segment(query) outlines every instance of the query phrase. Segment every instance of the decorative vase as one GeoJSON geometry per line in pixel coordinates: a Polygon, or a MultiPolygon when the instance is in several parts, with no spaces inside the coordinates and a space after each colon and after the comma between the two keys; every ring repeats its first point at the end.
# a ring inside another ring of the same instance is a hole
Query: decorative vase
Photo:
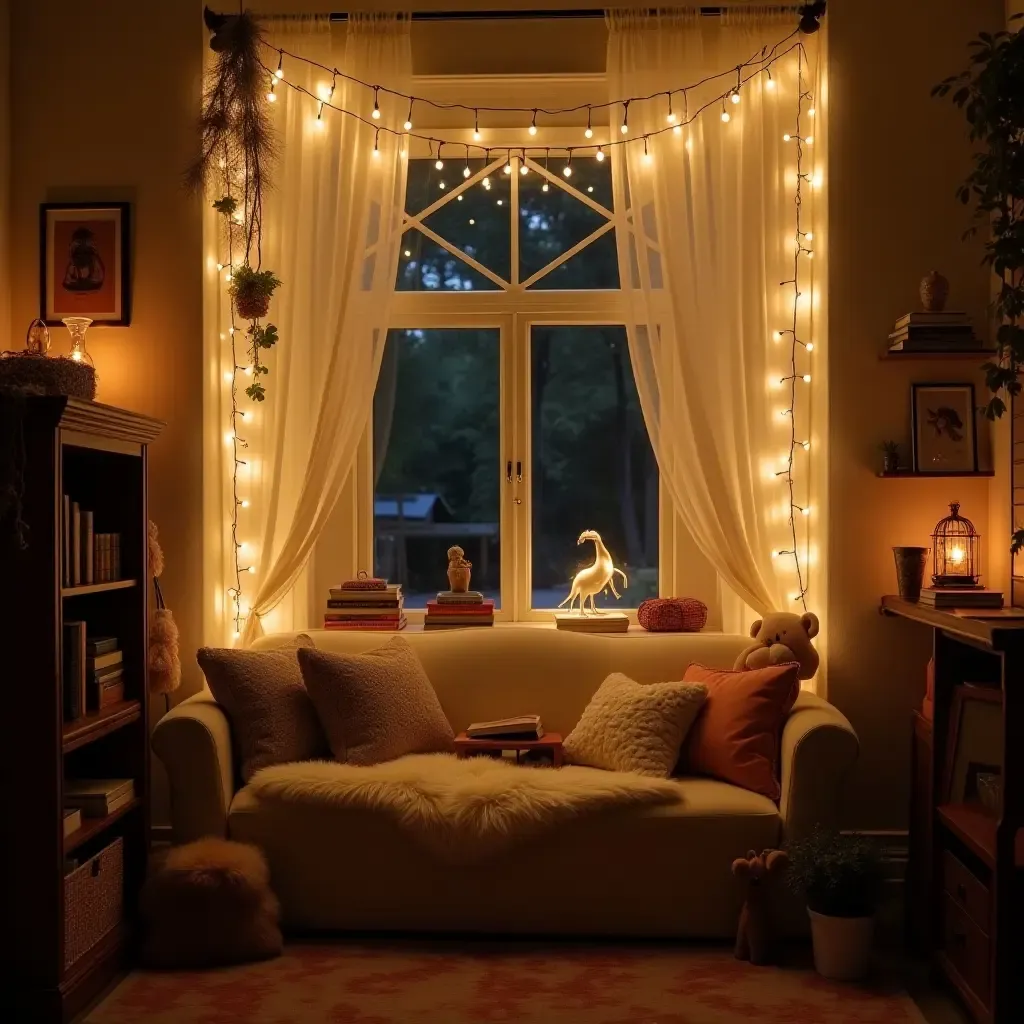
{"type": "Polygon", "coordinates": [[[76,363],[84,363],[92,368],[95,362],[86,350],[85,338],[87,330],[92,323],[92,319],[85,317],[64,317],[62,321],[69,331],[72,339],[72,346],[68,357],[76,363]]]}
{"type": "Polygon", "coordinates": [[[868,971],[873,932],[874,920],[873,916],[852,918],[827,916],[808,909],[810,920],[815,968],[822,977],[835,981],[855,981],[863,979],[868,971]]]}
{"type": "Polygon", "coordinates": [[[451,593],[464,593],[468,591],[471,577],[471,567],[448,567],[447,572],[451,593]]]}
{"type": "Polygon", "coordinates": [[[237,312],[242,319],[249,320],[261,319],[266,316],[269,310],[270,297],[262,294],[247,294],[237,293],[235,297],[235,304],[237,312]]]}
{"type": "Polygon", "coordinates": [[[931,270],[922,280],[920,286],[920,298],[925,311],[932,312],[939,312],[944,311],[950,288],[948,279],[936,270],[931,270]]]}
{"type": "Polygon", "coordinates": [[[883,473],[886,475],[893,475],[898,473],[899,469],[899,457],[898,453],[885,453],[883,456],[883,473]]]}
{"type": "Polygon", "coordinates": [[[26,350],[35,355],[44,356],[48,354],[51,342],[48,328],[43,320],[36,318],[31,322],[26,335],[26,350]]]}
{"type": "Polygon", "coordinates": [[[928,556],[928,549],[924,547],[910,546],[893,546],[897,576],[898,594],[902,599],[915,602],[919,600],[928,556]]]}

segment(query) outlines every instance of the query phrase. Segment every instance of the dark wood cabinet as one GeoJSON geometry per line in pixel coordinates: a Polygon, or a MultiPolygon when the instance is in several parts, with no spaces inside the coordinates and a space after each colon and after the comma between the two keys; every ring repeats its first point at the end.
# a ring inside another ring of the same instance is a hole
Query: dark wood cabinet
{"type": "Polygon", "coordinates": [[[1020,1024],[1024,1019],[1024,806],[1024,620],[1009,615],[936,611],[891,596],[882,601],[882,611],[932,629],[935,684],[933,721],[915,713],[912,734],[912,796],[910,812],[910,854],[907,877],[907,931],[909,943],[927,954],[979,1024],[1020,1024]],[[1002,789],[1001,814],[990,814],[976,799],[954,800],[947,790],[948,771],[953,755],[950,724],[955,689],[965,684],[983,688],[988,703],[999,708],[1002,739],[1002,789]]]}
{"type": "Polygon", "coordinates": [[[0,628],[3,634],[2,717],[5,728],[0,750],[4,799],[0,904],[3,908],[3,946],[0,958],[4,1008],[17,1021],[67,1021],[103,989],[121,966],[148,855],[149,817],[148,695],[147,448],[162,424],[144,416],[92,402],[62,397],[0,397],[0,481],[13,501],[0,523],[0,628]],[[123,657],[123,699],[71,721],[65,721],[62,674],[64,622],[86,621],[89,635],[116,637],[123,657]],[[96,528],[121,535],[121,578],[103,583],[68,585],[64,572],[64,494],[71,494],[95,514],[96,528]],[[101,923],[95,940],[72,932],[79,913],[75,889],[65,881],[73,863],[91,866],[93,877],[106,870],[122,880],[115,905],[122,909],[112,927],[101,923]],[[65,837],[62,814],[66,779],[132,779],[135,797],[105,817],[83,818],[81,827],[65,837]],[[14,529],[20,508],[21,531],[14,529]]]}

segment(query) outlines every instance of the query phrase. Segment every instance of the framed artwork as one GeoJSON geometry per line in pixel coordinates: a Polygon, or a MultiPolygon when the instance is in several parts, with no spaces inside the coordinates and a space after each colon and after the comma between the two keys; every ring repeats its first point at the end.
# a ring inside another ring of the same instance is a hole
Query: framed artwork
{"type": "Polygon", "coordinates": [[[40,209],[40,289],[41,318],[48,325],[59,325],[65,316],[88,317],[98,324],[112,326],[130,325],[130,203],[112,203],[43,203],[40,209]]]}
{"type": "Polygon", "coordinates": [[[1003,760],[1003,731],[1002,694],[999,687],[965,684],[955,687],[951,704],[944,787],[946,800],[953,803],[968,802],[980,802],[978,775],[1001,775],[1003,760]]]}
{"type": "Polygon", "coordinates": [[[975,397],[973,384],[967,383],[921,383],[912,385],[912,434],[914,471],[921,473],[963,473],[978,471],[975,397]]]}

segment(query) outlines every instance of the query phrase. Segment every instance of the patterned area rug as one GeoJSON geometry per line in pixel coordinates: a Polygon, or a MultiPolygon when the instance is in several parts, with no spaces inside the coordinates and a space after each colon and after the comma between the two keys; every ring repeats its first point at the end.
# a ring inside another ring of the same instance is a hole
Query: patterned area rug
{"type": "Polygon", "coordinates": [[[88,1024],[378,1024],[780,1024],[924,1024],[913,1002],[898,989],[878,983],[864,987],[828,983],[808,968],[755,968],[735,960],[729,950],[667,945],[605,945],[469,944],[441,940],[432,943],[405,941],[289,945],[283,958],[261,964],[199,972],[133,972],[87,1018],[88,1024]]]}

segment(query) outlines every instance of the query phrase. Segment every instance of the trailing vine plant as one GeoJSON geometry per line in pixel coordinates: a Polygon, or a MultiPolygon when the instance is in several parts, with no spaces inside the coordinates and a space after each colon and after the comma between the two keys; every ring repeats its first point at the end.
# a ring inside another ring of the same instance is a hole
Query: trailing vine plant
{"type": "Polygon", "coordinates": [[[249,11],[234,15],[216,15],[206,8],[203,17],[212,34],[210,45],[216,56],[206,80],[198,126],[200,152],[186,173],[186,186],[199,194],[220,193],[211,205],[224,219],[229,251],[243,254],[237,266],[232,255],[227,263],[230,297],[240,318],[247,320],[248,384],[244,391],[251,400],[262,402],[267,392],[261,378],[270,371],[260,356],[278,342],[278,330],[272,323],[264,323],[272,294],[281,283],[275,273],[262,267],[262,218],[264,194],[270,183],[270,167],[276,154],[276,139],[267,108],[267,72],[259,57],[263,40],[259,22],[249,11]]]}
{"type": "MultiPolygon", "coordinates": [[[[1015,398],[1021,395],[1021,373],[1024,368],[1024,173],[1024,34],[1020,30],[983,32],[970,43],[971,55],[968,68],[936,85],[931,95],[950,98],[964,113],[970,129],[970,140],[978,145],[973,170],[956,191],[964,206],[973,202],[977,223],[964,236],[974,235],[980,223],[990,228],[983,259],[1001,281],[991,309],[999,324],[996,337],[996,358],[981,365],[991,396],[982,410],[990,421],[1002,416],[1007,406],[1002,394],[1015,398]]],[[[1013,532],[1011,550],[1015,554],[1024,548],[1024,528],[1013,532]]]]}

